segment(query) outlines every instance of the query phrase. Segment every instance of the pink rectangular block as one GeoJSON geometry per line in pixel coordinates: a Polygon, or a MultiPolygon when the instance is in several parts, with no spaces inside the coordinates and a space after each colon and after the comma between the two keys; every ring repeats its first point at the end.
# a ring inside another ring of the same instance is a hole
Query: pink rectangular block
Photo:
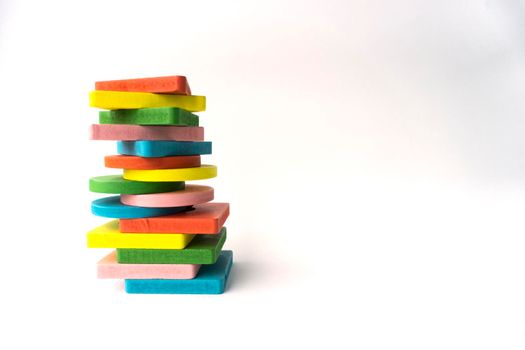
{"type": "Polygon", "coordinates": [[[97,277],[103,279],[192,279],[196,277],[201,265],[189,264],[119,264],[116,259],[116,252],[113,251],[97,263],[97,277]]]}
{"type": "Polygon", "coordinates": [[[134,141],[138,140],[177,141],[204,141],[204,130],[202,127],[158,126],[148,126],[121,124],[93,124],[91,127],[90,139],[95,140],[113,140],[134,141]]]}

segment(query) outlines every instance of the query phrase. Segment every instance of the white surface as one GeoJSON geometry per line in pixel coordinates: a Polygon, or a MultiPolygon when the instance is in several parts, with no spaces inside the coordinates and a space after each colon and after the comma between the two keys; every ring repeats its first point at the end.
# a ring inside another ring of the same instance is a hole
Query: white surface
{"type": "Polygon", "coordinates": [[[525,342],[525,223],[524,50],[524,4],[518,1],[318,1],[263,1],[142,2],[86,1],[4,1],[0,2],[0,82],[2,125],[2,201],[7,204],[2,215],[0,348],[111,349],[204,349],[315,348],[338,349],[523,349],[525,342]],[[113,142],[88,142],[88,124],[96,122],[96,111],[87,107],[87,94],[96,80],[186,73],[194,93],[208,95],[208,111],[201,114],[207,137],[214,142],[214,154],[204,160],[219,166],[219,178],[208,182],[216,188],[217,200],[232,202],[227,249],[233,249],[236,262],[228,292],[221,296],[129,296],[113,281],[96,280],[94,263],[106,253],[85,248],[85,231],[106,220],[90,216],[87,178],[112,172],[103,168],[103,155],[116,153],[113,142]],[[28,126],[23,138],[12,128],[28,126]],[[30,170],[41,169],[40,177],[30,170]]]}

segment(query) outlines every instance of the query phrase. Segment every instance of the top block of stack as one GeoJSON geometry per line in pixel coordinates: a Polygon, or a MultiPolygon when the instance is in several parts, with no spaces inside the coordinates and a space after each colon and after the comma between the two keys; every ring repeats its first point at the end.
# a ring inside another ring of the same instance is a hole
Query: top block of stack
{"type": "Polygon", "coordinates": [[[192,112],[197,112],[204,111],[206,107],[206,101],[204,96],[198,96],[192,95],[186,78],[182,76],[165,77],[119,80],[97,82],[95,86],[96,90],[91,92],[89,96],[90,106],[99,108],[112,110],[119,109],[132,109],[162,107],[177,107],[192,112]]]}
{"type": "Polygon", "coordinates": [[[95,83],[95,90],[116,91],[159,93],[182,95],[191,95],[191,91],[186,76],[166,76],[164,77],[145,78],[135,79],[100,81],[95,83]]]}

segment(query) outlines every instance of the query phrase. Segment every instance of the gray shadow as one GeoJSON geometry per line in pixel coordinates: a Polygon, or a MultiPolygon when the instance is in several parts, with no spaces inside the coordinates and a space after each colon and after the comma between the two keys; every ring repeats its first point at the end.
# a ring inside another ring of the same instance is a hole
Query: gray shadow
{"type": "Polygon", "coordinates": [[[227,285],[226,286],[225,291],[233,290],[240,291],[253,288],[257,286],[258,287],[264,283],[265,277],[265,267],[260,263],[256,263],[252,261],[234,261],[232,267],[227,285]]]}

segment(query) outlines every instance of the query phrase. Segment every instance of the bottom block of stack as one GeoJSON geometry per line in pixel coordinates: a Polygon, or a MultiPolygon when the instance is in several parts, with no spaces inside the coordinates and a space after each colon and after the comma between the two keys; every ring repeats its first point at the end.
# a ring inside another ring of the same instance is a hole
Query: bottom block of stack
{"type": "Polygon", "coordinates": [[[125,279],[125,289],[127,293],[140,294],[220,294],[224,292],[226,284],[228,280],[233,261],[233,253],[229,249],[221,252],[216,262],[210,265],[202,265],[196,278],[192,279],[125,279]]]}

